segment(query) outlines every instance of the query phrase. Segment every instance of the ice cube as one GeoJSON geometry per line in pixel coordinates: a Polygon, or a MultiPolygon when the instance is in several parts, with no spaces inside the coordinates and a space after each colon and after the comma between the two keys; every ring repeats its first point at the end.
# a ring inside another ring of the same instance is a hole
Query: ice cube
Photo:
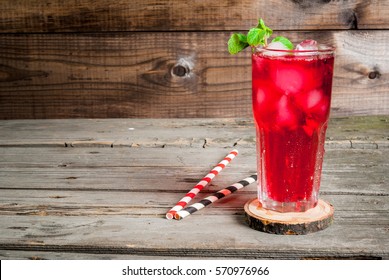
{"type": "Polygon", "coordinates": [[[272,105],[271,99],[273,95],[271,93],[267,87],[265,82],[258,81],[254,81],[253,84],[253,94],[252,96],[254,116],[257,122],[258,123],[262,124],[267,123],[271,115],[271,111],[273,106],[272,105]]]}
{"type": "Polygon", "coordinates": [[[320,125],[320,122],[319,121],[314,119],[310,117],[307,117],[305,121],[305,124],[309,126],[313,129],[317,129],[320,125]]]}
{"type": "Polygon", "coordinates": [[[308,95],[307,99],[307,103],[306,104],[308,109],[315,107],[318,103],[319,104],[324,97],[324,95],[323,91],[319,89],[314,89],[316,90],[312,90],[308,95]]]}
{"type": "Polygon", "coordinates": [[[316,41],[314,40],[305,40],[303,41],[297,45],[295,49],[299,51],[317,51],[318,49],[318,45],[316,41]]]}
{"type": "Polygon", "coordinates": [[[301,94],[295,95],[295,101],[300,108],[306,113],[309,113],[311,109],[318,105],[323,99],[324,97],[324,92],[320,89],[315,89],[308,92],[303,93],[301,94]]]}
{"type": "Polygon", "coordinates": [[[289,50],[285,45],[280,42],[271,42],[268,46],[267,44],[266,50],[270,50],[268,51],[264,51],[264,55],[269,56],[283,56],[289,54],[289,52],[285,52],[289,50]]]}
{"type": "Polygon", "coordinates": [[[282,43],[278,41],[276,42],[271,42],[271,43],[267,45],[266,49],[277,50],[288,50],[288,48],[282,43]]]}
{"type": "Polygon", "coordinates": [[[320,121],[325,121],[328,115],[330,107],[330,101],[328,97],[327,96],[323,96],[323,97],[318,104],[311,109],[311,112],[312,114],[315,118],[316,119],[320,121]]]}
{"type": "Polygon", "coordinates": [[[281,96],[281,93],[274,88],[270,83],[266,83],[266,81],[254,81],[253,86],[253,96],[252,94],[253,102],[253,106],[258,109],[265,114],[265,113],[273,111],[274,109],[277,105],[281,96]]]}
{"type": "Polygon", "coordinates": [[[315,89],[310,91],[294,96],[294,101],[298,108],[302,110],[306,116],[308,116],[313,119],[320,122],[325,121],[329,111],[329,97],[325,95],[324,91],[321,89],[315,89]]]}
{"type": "Polygon", "coordinates": [[[286,95],[283,95],[280,99],[277,105],[278,105],[276,110],[276,125],[282,128],[286,127],[290,129],[294,129],[297,127],[298,123],[298,118],[296,110],[294,109],[286,95]]]}
{"type": "Polygon", "coordinates": [[[300,92],[304,86],[305,82],[304,76],[305,72],[303,68],[294,65],[293,67],[289,65],[285,64],[286,65],[277,65],[277,69],[272,72],[273,76],[273,80],[278,88],[283,91],[287,95],[294,95],[300,92]]]}
{"type": "Polygon", "coordinates": [[[261,106],[265,105],[266,94],[264,90],[265,89],[258,88],[257,89],[254,93],[253,97],[254,105],[257,106],[261,107],[261,106]]]}
{"type": "Polygon", "coordinates": [[[313,128],[309,125],[303,125],[303,128],[306,134],[310,137],[313,135],[314,129],[315,128],[313,128]]]}

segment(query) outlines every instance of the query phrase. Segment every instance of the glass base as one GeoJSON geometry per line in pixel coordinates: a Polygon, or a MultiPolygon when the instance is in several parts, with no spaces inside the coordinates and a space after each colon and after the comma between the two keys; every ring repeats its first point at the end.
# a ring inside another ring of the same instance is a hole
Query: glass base
{"type": "Polygon", "coordinates": [[[318,201],[316,200],[307,201],[307,200],[303,201],[291,202],[281,202],[272,200],[268,198],[264,200],[259,199],[259,201],[262,205],[263,208],[283,213],[288,212],[304,212],[312,208],[313,208],[317,205],[318,201]]]}

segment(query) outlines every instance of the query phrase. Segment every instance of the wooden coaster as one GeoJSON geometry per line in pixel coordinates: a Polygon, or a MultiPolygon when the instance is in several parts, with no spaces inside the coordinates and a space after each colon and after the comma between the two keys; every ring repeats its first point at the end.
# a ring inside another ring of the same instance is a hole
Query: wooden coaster
{"type": "Polygon", "coordinates": [[[333,222],[334,209],[332,205],[322,200],[319,200],[317,206],[304,212],[292,212],[282,213],[262,208],[262,207],[257,198],[255,198],[247,202],[244,207],[247,222],[251,228],[264,232],[276,234],[291,235],[301,235],[316,232],[326,228],[333,222]]]}

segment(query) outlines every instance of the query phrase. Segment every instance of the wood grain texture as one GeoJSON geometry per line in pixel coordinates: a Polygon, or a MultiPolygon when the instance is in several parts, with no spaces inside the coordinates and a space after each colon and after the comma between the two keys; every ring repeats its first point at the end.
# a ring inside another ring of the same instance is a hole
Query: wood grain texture
{"type": "Polygon", "coordinates": [[[367,1],[359,0],[354,1],[306,0],[288,0],[255,1],[247,0],[240,1],[226,0],[219,1],[205,0],[199,1],[177,0],[70,0],[66,1],[58,0],[45,1],[39,0],[3,0],[0,9],[0,32],[85,32],[108,31],[159,31],[182,30],[246,30],[262,16],[273,29],[294,30],[339,29],[384,29],[389,27],[389,2],[378,0],[367,1]]]}
{"type": "MultiPolygon", "coordinates": [[[[251,119],[147,120],[19,120],[1,121],[0,170],[0,258],[61,259],[115,259],[119,258],[140,259],[181,258],[185,251],[185,258],[243,258],[308,259],[312,258],[373,259],[389,259],[388,178],[388,116],[332,119],[332,132],[327,141],[358,141],[361,146],[327,145],[320,197],[334,205],[335,211],[334,225],[320,232],[305,236],[280,236],[261,233],[249,228],[244,220],[243,204],[257,195],[255,185],[251,185],[221,200],[181,221],[169,221],[164,218],[166,212],[205,174],[232,149],[225,143],[235,141],[235,134],[250,134],[253,129],[251,119]],[[192,138],[195,134],[200,139],[209,139],[209,145],[176,145],[179,141],[192,138]],[[52,144],[66,141],[91,141],[90,145],[58,146],[52,144]],[[121,145],[102,145],[97,143],[102,140],[109,142],[124,141],[121,145]],[[124,144],[134,136],[139,146],[124,144]],[[373,139],[382,141],[380,146],[371,145],[373,139]],[[160,146],[158,140],[167,144],[160,146]]],[[[255,171],[255,144],[248,141],[241,145],[238,140],[235,146],[241,153],[196,199],[200,199],[255,171]]]]}
{"type": "MultiPolygon", "coordinates": [[[[147,118],[178,117],[251,117],[251,63],[249,50],[238,56],[230,56],[226,50],[226,43],[230,33],[220,32],[174,32],[158,33],[59,34],[0,34],[0,119],[23,118],[56,118],[81,117],[85,118],[128,117],[147,118]]],[[[294,41],[299,41],[305,38],[314,38],[321,42],[336,45],[337,51],[333,91],[332,116],[389,114],[389,99],[388,82],[389,72],[388,49],[389,31],[329,31],[327,32],[284,32],[294,41]]]]}
{"type": "MultiPolygon", "coordinates": [[[[1,188],[8,189],[43,190],[47,189],[62,190],[114,191],[138,192],[143,190],[151,195],[154,192],[159,193],[165,191],[175,193],[177,202],[182,192],[190,189],[217,164],[216,158],[221,160],[224,154],[228,154],[228,149],[211,147],[203,149],[199,148],[141,148],[132,149],[120,148],[116,149],[88,148],[73,149],[69,148],[36,148],[32,149],[20,148],[0,148],[0,154],[3,161],[0,164],[1,188]],[[145,174],[154,174],[145,182],[145,174]],[[201,153],[201,160],[198,159],[197,153],[201,153]],[[30,161],[39,157],[40,161],[30,161]]],[[[389,150],[362,149],[349,149],[345,150],[333,149],[326,152],[323,170],[321,191],[330,194],[364,194],[387,195],[387,171],[389,166],[386,160],[389,155],[389,150]]],[[[256,172],[255,147],[250,148],[239,148],[241,155],[224,171],[222,176],[215,178],[207,193],[216,191],[250,175],[256,172]]],[[[253,191],[256,189],[248,186],[247,190],[253,191]]]]}
{"type": "MultiPolygon", "coordinates": [[[[0,165],[1,185],[5,188],[32,189],[44,189],[54,185],[56,190],[69,189],[77,189],[84,184],[91,190],[139,191],[143,189],[152,192],[160,188],[165,189],[175,186],[174,191],[184,191],[188,189],[205,174],[233,148],[240,149],[240,154],[221,176],[216,178],[209,191],[216,191],[221,187],[232,183],[244,172],[251,173],[255,172],[255,129],[251,119],[187,119],[151,120],[129,119],[69,120],[12,120],[0,122],[0,155],[3,161],[0,165]],[[193,166],[197,153],[201,153],[203,159],[193,166]],[[155,175],[144,184],[144,173],[155,175]],[[167,176],[168,181],[160,182],[159,178],[167,176]],[[172,152],[180,153],[170,159],[172,152]]],[[[385,185],[388,166],[387,160],[389,149],[389,121],[388,116],[368,117],[334,118],[330,120],[326,143],[326,151],[323,175],[323,190],[327,193],[354,193],[385,194],[387,189],[385,185]]]]}
{"type": "MultiPolygon", "coordinates": [[[[7,250],[0,250],[0,260],[48,260],[52,259],[59,260],[138,260],[140,259],[139,255],[133,254],[116,254],[112,253],[102,254],[98,252],[94,253],[88,253],[66,252],[59,252],[24,250],[26,251],[20,250],[15,251],[7,250]]],[[[152,255],[142,255],[141,258],[143,261],[148,260],[156,261],[156,257],[152,255]]],[[[158,260],[176,260],[178,257],[170,256],[158,256],[158,260]]],[[[179,260],[194,259],[198,259],[195,257],[189,257],[181,256],[179,260]]],[[[201,259],[212,259],[212,257],[207,258],[205,257],[201,259]]]]}
{"type": "MultiPolygon", "coordinates": [[[[88,190],[84,188],[63,190],[27,189],[1,189],[4,196],[0,198],[1,207],[0,214],[12,218],[16,216],[34,217],[39,216],[56,216],[60,217],[69,216],[79,217],[98,216],[104,217],[109,215],[113,218],[124,216],[136,218],[149,217],[165,219],[165,214],[177,201],[176,199],[186,193],[184,189],[176,193],[171,189],[163,189],[159,185],[160,189],[152,192],[140,190],[136,191],[126,190],[119,191],[115,190],[88,190]]],[[[387,203],[389,194],[386,190],[386,194],[355,194],[351,192],[342,194],[331,194],[321,193],[320,197],[332,203],[338,212],[335,218],[347,224],[352,223],[352,219],[360,219],[365,221],[364,213],[369,212],[368,216],[375,219],[369,222],[372,226],[375,222],[386,224],[389,222],[386,213],[389,209],[387,203]]],[[[189,217],[185,218],[186,221],[195,216],[220,215],[244,215],[243,205],[256,197],[256,190],[255,186],[245,191],[239,191],[197,212],[189,217]]],[[[194,199],[197,201],[209,195],[209,190],[201,193],[194,199]]]]}
{"type": "MultiPolygon", "coordinates": [[[[71,147],[76,148],[87,147],[91,148],[95,147],[166,148],[196,148],[219,147],[231,148],[236,147],[253,147],[255,143],[255,131],[252,117],[231,119],[225,118],[201,119],[152,119],[114,119],[87,119],[31,120],[8,120],[0,122],[0,147],[71,147]],[[173,135],[170,130],[174,130],[173,135]]],[[[388,141],[389,121],[388,116],[358,116],[343,118],[332,117],[329,121],[326,144],[328,148],[389,149],[388,141]]]]}
{"type": "Polygon", "coordinates": [[[251,116],[250,107],[250,65],[249,52],[235,57],[229,56],[225,50],[228,37],[235,30],[246,30],[257,22],[258,17],[264,18],[269,26],[296,41],[308,38],[314,38],[321,42],[336,45],[337,53],[332,111],[334,116],[389,114],[388,77],[389,1],[373,0],[369,1],[289,0],[252,1],[248,0],[197,1],[179,0],[49,0],[2,0],[0,8],[0,119],[53,118],[153,118],[247,117],[251,116]]]}
{"type": "MultiPolygon", "coordinates": [[[[374,222],[374,227],[367,223],[370,219],[353,217],[336,220],[331,227],[323,231],[306,236],[283,236],[266,234],[251,229],[246,225],[242,215],[208,215],[194,215],[189,219],[168,222],[163,218],[153,216],[149,217],[107,216],[94,215],[77,217],[73,216],[12,216],[12,219],[1,219],[2,238],[0,245],[0,250],[22,250],[83,253],[90,253],[101,254],[101,259],[106,254],[135,254],[141,259],[143,255],[153,256],[157,258],[163,256],[174,256],[179,259],[184,253],[186,257],[243,258],[274,258],[278,259],[321,258],[368,258],[389,259],[389,254],[387,248],[388,241],[387,228],[387,220],[374,222]],[[215,232],[219,228],[225,229],[217,231],[217,238],[215,232]]],[[[366,215],[370,215],[372,211],[365,211],[366,215]]]]}

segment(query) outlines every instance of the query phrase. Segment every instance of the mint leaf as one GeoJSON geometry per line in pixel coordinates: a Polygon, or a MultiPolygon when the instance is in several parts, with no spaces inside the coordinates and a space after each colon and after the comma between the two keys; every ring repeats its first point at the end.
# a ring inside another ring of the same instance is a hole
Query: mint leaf
{"type": "Polygon", "coordinates": [[[240,41],[244,43],[247,43],[247,36],[243,34],[239,33],[237,34],[238,36],[240,41]]]}
{"type": "Polygon", "coordinates": [[[266,31],[262,29],[258,28],[253,28],[251,29],[250,29],[247,35],[247,42],[249,45],[254,47],[260,45],[260,44],[264,44],[265,40],[266,31]]]}
{"type": "Polygon", "coordinates": [[[287,49],[292,50],[293,50],[294,47],[292,42],[286,38],[282,36],[279,36],[275,38],[271,41],[274,42],[279,42],[283,44],[287,49]]]}
{"type": "Polygon", "coordinates": [[[265,23],[262,18],[260,19],[259,20],[259,24],[258,22],[257,28],[259,28],[263,30],[265,30],[266,34],[266,36],[267,38],[271,36],[273,32],[273,30],[266,26],[265,23]]]}
{"type": "Polygon", "coordinates": [[[245,35],[241,34],[232,34],[228,42],[228,50],[230,54],[235,54],[241,51],[247,47],[249,46],[247,42],[247,38],[245,35]]]}
{"type": "Polygon", "coordinates": [[[266,26],[265,32],[266,30],[266,36],[269,37],[272,35],[273,31],[273,30],[267,27],[266,26]]]}
{"type": "Polygon", "coordinates": [[[267,28],[262,18],[261,19],[260,17],[259,22],[257,26],[257,28],[260,28],[264,30],[267,28]]]}

